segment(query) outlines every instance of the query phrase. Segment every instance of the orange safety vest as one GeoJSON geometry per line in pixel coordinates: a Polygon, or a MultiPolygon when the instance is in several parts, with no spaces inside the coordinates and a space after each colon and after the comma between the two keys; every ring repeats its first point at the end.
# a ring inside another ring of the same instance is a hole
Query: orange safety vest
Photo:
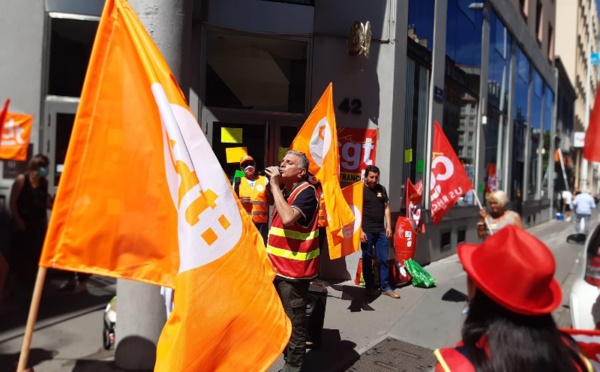
{"type": "MultiPolygon", "coordinates": [[[[293,279],[313,279],[319,274],[319,255],[320,257],[318,219],[315,215],[307,226],[302,226],[296,221],[292,225],[285,227],[282,222],[281,218],[275,209],[273,216],[267,244],[267,253],[275,269],[278,276],[293,279]]],[[[314,186],[306,182],[296,188],[290,195],[287,200],[288,204],[292,205],[297,195],[304,190],[314,186]]]]}
{"type": "Polygon", "coordinates": [[[268,223],[268,212],[269,208],[267,200],[266,189],[267,179],[263,176],[259,176],[255,182],[254,187],[251,187],[249,182],[245,177],[241,178],[239,189],[239,198],[249,196],[252,202],[252,205],[244,204],[244,207],[247,213],[252,216],[253,223],[268,223]]]}

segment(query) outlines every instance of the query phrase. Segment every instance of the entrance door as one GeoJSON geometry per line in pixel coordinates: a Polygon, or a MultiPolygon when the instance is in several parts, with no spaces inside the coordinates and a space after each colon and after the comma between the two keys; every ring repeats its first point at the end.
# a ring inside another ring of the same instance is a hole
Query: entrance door
{"type": "Polygon", "coordinates": [[[49,173],[48,177],[50,185],[50,192],[55,193],[60,180],[64,167],[65,159],[79,101],[79,98],[70,98],[64,97],[48,96],[46,101],[45,120],[43,127],[43,131],[42,152],[49,157],[50,161],[49,173]]]}
{"type": "Polygon", "coordinates": [[[304,121],[302,116],[284,116],[261,114],[244,114],[225,112],[213,109],[211,113],[205,113],[207,127],[206,132],[216,156],[229,179],[233,180],[235,171],[239,169],[239,161],[241,157],[241,148],[246,148],[247,153],[255,159],[257,172],[262,172],[266,167],[279,164],[304,121]]]}

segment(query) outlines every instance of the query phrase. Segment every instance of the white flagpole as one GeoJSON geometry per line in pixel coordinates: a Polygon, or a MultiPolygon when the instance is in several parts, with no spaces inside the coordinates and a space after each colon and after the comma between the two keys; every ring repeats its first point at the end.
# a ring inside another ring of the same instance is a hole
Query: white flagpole
{"type": "MultiPolygon", "coordinates": [[[[485,217],[484,222],[487,228],[490,235],[494,234],[488,222],[487,217],[486,219],[485,217]]],[[[476,192],[473,189],[473,193],[475,197],[475,198],[480,209],[483,209],[483,207],[478,197],[476,192]]]]}

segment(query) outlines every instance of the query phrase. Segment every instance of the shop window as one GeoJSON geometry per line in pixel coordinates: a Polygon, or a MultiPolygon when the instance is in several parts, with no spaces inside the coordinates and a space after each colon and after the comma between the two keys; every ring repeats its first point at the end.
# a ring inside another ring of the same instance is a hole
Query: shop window
{"type": "Polygon", "coordinates": [[[51,18],[50,27],[50,37],[48,95],[52,95],[74,97],[80,96],[93,44],[98,25],[98,21],[63,18],[51,18]]]}
{"type": "Polygon", "coordinates": [[[515,78],[514,77],[515,85],[513,97],[513,134],[511,146],[512,148],[512,165],[511,180],[509,185],[511,192],[511,199],[519,205],[522,199],[524,184],[525,155],[526,141],[526,136],[528,125],[528,110],[530,63],[526,56],[519,47],[515,47],[516,55],[515,78]]]}
{"type": "Polygon", "coordinates": [[[307,42],[258,37],[212,32],[207,32],[206,100],[207,106],[212,107],[277,112],[304,113],[306,109],[307,55],[307,42]]]}
{"type": "MultiPolygon", "coordinates": [[[[548,187],[550,180],[549,178],[550,172],[554,158],[550,152],[551,138],[553,138],[551,130],[552,129],[554,98],[554,94],[548,85],[544,85],[544,91],[543,136],[543,151],[542,168],[543,174],[542,197],[548,197],[548,187]]],[[[554,148],[558,148],[561,146],[557,146],[554,148]]]]}
{"type": "MultiPolygon", "coordinates": [[[[483,11],[483,2],[476,2],[460,0],[449,0],[446,36],[446,54],[445,84],[444,88],[445,98],[444,103],[443,130],[463,164],[472,184],[475,184],[474,173],[476,162],[474,154],[479,108],[479,89],[480,78],[483,11]]],[[[472,198],[464,198],[465,202],[457,205],[468,205],[472,198]]]]}
{"type": "Polygon", "coordinates": [[[532,83],[533,89],[531,101],[531,119],[529,129],[529,142],[530,150],[527,155],[529,160],[528,173],[528,182],[527,193],[530,199],[537,197],[537,190],[539,183],[540,172],[541,146],[543,142],[542,124],[543,102],[543,92],[544,86],[542,78],[536,70],[532,68],[532,83]]]}
{"type": "Polygon", "coordinates": [[[466,242],[466,227],[462,227],[457,230],[457,245],[462,243],[466,242]]]}
{"type": "Polygon", "coordinates": [[[451,251],[451,233],[450,229],[445,231],[441,231],[440,242],[441,247],[440,248],[441,252],[451,251]]]}

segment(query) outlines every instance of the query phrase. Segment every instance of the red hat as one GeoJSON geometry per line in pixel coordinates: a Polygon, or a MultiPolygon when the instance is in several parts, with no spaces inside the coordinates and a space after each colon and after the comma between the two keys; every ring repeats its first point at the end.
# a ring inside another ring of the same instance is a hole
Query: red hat
{"type": "Polygon", "coordinates": [[[508,225],[489,237],[481,244],[470,244],[464,243],[458,246],[458,255],[467,274],[480,290],[498,304],[513,312],[526,315],[540,315],[550,313],[562,303],[562,292],[559,284],[554,277],[555,267],[555,260],[553,254],[543,242],[523,229],[512,225],[508,225]]]}
{"type": "Polygon", "coordinates": [[[240,160],[240,164],[242,164],[246,162],[250,162],[255,163],[255,162],[252,156],[248,155],[244,155],[240,160]]]}

